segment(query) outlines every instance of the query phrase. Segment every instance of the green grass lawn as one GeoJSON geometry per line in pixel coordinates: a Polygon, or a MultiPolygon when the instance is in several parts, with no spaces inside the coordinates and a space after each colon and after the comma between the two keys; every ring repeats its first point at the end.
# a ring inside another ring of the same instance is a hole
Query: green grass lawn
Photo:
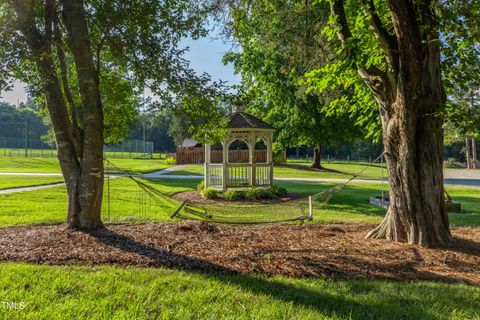
{"type": "MultiPolygon", "coordinates": [[[[346,179],[351,177],[353,173],[357,173],[366,168],[368,164],[362,163],[333,163],[331,164],[323,164],[326,168],[343,172],[344,173],[330,172],[317,172],[289,167],[285,167],[280,165],[274,167],[274,178],[331,178],[346,179]]],[[[167,174],[174,175],[203,175],[204,171],[203,165],[189,165],[179,170],[167,174]]],[[[368,167],[365,171],[360,174],[360,177],[369,179],[381,177],[381,168],[375,165],[368,167]]],[[[384,175],[386,178],[386,170],[384,170],[384,175]]],[[[304,167],[307,167],[306,162],[304,167]]]]}
{"type": "Polygon", "coordinates": [[[335,281],[320,279],[300,279],[246,275],[234,276],[206,274],[156,268],[123,268],[111,266],[91,267],[63,267],[0,263],[0,301],[23,303],[23,310],[9,310],[0,306],[0,317],[4,319],[416,319],[477,319],[480,315],[480,288],[474,286],[425,282],[353,281],[335,281]]]}
{"type": "MultiPolygon", "coordinates": [[[[24,224],[44,224],[61,223],[65,221],[67,205],[65,187],[56,187],[30,192],[0,195],[0,227],[24,224]]],[[[104,192],[104,203],[102,215],[104,221],[116,222],[155,221],[171,221],[169,217],[180,203],[173,200],[161,201],[162,199],[153,200],[142,193],[136,183],[127,178],[116,178],[110,180],[110,208],[108,204],[108,192],[104,192]]],[[[355,182],[350,184],[338,193],[325,205],[315,204],[314,221],[319,223],[340,222],[379,223],[384,215],[385,210],[369,204],[369,196],[380,195],[381,185],[376,183],[361,183],[355,182]]],[[[480,227],[480,193],[477,187],[448,186],[447,189],[453,198],[462,202],[464,213],[458,214],[450,213],[450,219],[452,226],[465,226],[480,227]]],[[[167,194],[190,190],[195,188],[199,181],[194,179],[149,179],[144,181],[167,194]]],[[[290,192],[301,194],[306,196],[325,190],[335,185],[330,183],[284,181],[277,184],[286,188],[290,192]]],[[[233,215],[239,206],[232,206],[233,215]]],[[[296,207],[292,210],[300,212],[300,207],[296,207]]],[[[107,191],[107,181],[104,187],[107,191]]],[[[270,207],[266,206],[267,212],[270,207]]]]}
{"type": "Polygon", "coordinates": [[[28,176],[0,175],[0,190],[5,189],[22,187],[33,186],[63,182],[62,177],[54,176],[28,176]]]}
{"type": "MultiPolygon", "coordinates": [[[[0,157],[0,172],[19,172],[42,173],[59,173],[61,172],[57,158],[35,158],[13,157],[0,157]]],[[[111,172],[117,172],[114,167],[117,167],[130,173],[138,174],[158,171],[168,167],[163,159],[109,159],[113,165],[106,164],[106,168],[112,168],[111,172]]]]}
{"type": "MultiPolygon", "coordinates": [[[[66,190],[63,186],[29,192],[0,195],[0,227],[25,224],[48,224],[61,223],[65,221],[67,206],[66,190]]],[[[116,178],[110,180],[110,208],[108,198],[108,180],[105,184],[104,203],[102,213],[103,221],[117,222],[142,221],[146,220],[157,221],[167,220],[178,204],[176,201],[158,202],[152,200],[141,192],[137,184],[128,178],[116,178]]],[[[198,181],[185,181],[174,179],[166,180],[151,180],[149,183],[167,194],[188,190],[195,186],[198,181]]]]}

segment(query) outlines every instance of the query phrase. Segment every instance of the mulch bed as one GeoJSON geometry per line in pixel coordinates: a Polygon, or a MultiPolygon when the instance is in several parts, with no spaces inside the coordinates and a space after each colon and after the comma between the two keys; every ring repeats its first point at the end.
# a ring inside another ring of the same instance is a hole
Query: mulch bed
{"type": "Polygon", "coordinates": [[[245,227],[218,226],[199,222],[157,223],[108,225],[108,229],[87,233],[65,230],[64,225],[2,228],[0,235],[0,261],[24,262],[53,265],[91,265],[110,264],[140,266],[158,266],[216,273],[282,275],[296,277],[324,277],[336,279],[371,279],[426,280],[480,284],[480,233],[478,229],[458,228],[452,230],[457,242],[451,248],[435,249],[423,248],[406,244],[363,238],[372,225],[345,224],[325,225],[316,224],[245,227]]]}
{"type": "Polygon", "coordinates": [[[304,196],[297,194],[290,193],[283,197],[275,199],[269,199],[249,200],[245,199],[233,201],[227,200],[221,198],[217,199],[204,199],[201,195],[201,191],[187,191],[173,195],[173,198],[177,200],[182,201],[188,200],[193,203],[212,204],[223,204],[228,205],[241,204],[245,205],[264,204],[268,204],[288,202],[299,199],[306,198],[304,196]]]}

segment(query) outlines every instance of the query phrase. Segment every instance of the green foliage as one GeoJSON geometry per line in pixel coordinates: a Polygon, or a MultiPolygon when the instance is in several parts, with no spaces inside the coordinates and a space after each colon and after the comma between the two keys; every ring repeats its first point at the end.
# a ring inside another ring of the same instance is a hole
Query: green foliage
{"type": "Polygon", "coordinates": [[[464,165],[461,164],[457,162],[455,158],[448,158],[444,163],[444,167],[447,168],[453,168],[457,169],[464,168],[464,165]]]}
{"type": "MultiPolygon", "coordinates": [[[[312,90],[308,91],[305,82],[305,73],[325,65],[334,51],[321,33],[329,12],[328,6],[322,3],[298,1],[286,2],[257,1],[253,3],[242,0],[234,12],[234,35],[241,45],[242,52],[231,52],[224,57],[225,61],[233,62],[236,72],[242,74],[242,87],[244,98],[248,103],[248,111],[253,113],[271,123],[276,127],[275,139],[283,146],[312,145],[329,145],[336,148],[345,143],[350,143],[362,134],[359,124],[350,109],[333,106],[337,98],[353,96],[353,93],[342,88],[334,88],[323,92],[312,90]]],[[[280,163],[281,159],[275,158],[276,162],[280,163]]]]}
{"type": "Polygon", "coordinates": [[[227,200],[232,201],[236,201],[245,199],[245,192],[232,190],[229,190],[223,193],[223,197],[227,200]]]}
{"type": "Polygon", "coordinates": [[[140,100],[133,87],[131,82],[122,76],[126,73],[110,69],[101,71],[100,83],[101,93],[104,110],[104,124],[105,144],[119,143],[128,137],[128,128],[134,123],[137,112],[136,108],[140,105],[140,100]]]}
{"type": "Polygon", "coordinates": [[[251,200],[271,199],[275,199],[279,197],[270,189],[266,189],[254,187],[246,191],[245,192],[245,198],[251,200]]]}
{"type": "Polygon", "coordinates": [[[217,199],[219,196],[219,192],[216,190],[212,188],[206,188],[208,189],[203,189],[201,192],[201,196],[205,199],[217,199]]]}
{"type": "Polygon", "coordinates": [[[203,179],[196,187],[196,190],[200,191],[204,189],[205,189],[205,183],[203,179]]]}
{"type": "Polygon", "coordinates": [[[282,197],[286,196],[288,192],[287,191],[286,189],[280,186],[275,185],[268,189],[268,191],[273,193],[274,194],[278,197],[282,197]]]}
{"type": "Polygon", "coordinates": [[[183,142],[185,139],[190,137],[189,128],[186,122],[185,116],[172,114],[170,126],[168,130],[168,135],[173,139],[176,146],[181,146],[183,142]]]}
{"type": "MultiPolygon", "coordinates": [[[[137,111],[145,107],[140,101],[140,96],[146,87],[157,97],[158,103],[157,107],[173,109],[188,116],[187,127],[199,126],[198,135],[203,137],[202,132],[215,132],[222,114],[214,108],[225,87],[221,84],[212,82],[208,74],[198,75],[192,70],[183,55],[188,49],[182,48],[181,40],[187,38],[197,39],[208,34],[204,24],[207,12],[203,3],[184,0],[174,1],[143,0],[121,1],[117,3],[93,0],[84,2],[87,19],[88,36],[97,70],[101,97],[104,110],[105,142],[110,143],[117,142],[126,137],[129,127],[135,122],[137,111]]],[[[12,3],[1,2],[0,10],[0,88],[8,88],[14,78],[27,83],[31,95],[41,102],[45,98],[45,80],[41,78],[34,62],[39,57],[34,57],[28,48],[23,34],[17,31],[16,13],[12,3]]],[[[85,128],[88,120],[84,118],[84,113],[73,56],[68,45],[68,37],[64,28],[60,28],[59,43],[65,55],[67,85],[60,81],[64,92],[68,88],[72,92],[73,104],[76,109],[80,127],[85,128]]],[[[29,7],[34,24],[39,32],[38,41],[43,41],[45,47],[56,49],[52,43],[47,43],[52,25],[47,25],[44,1],[40,1],[34,6],[29,7]]],[[[55,50],[49,50],[49,57],[53,62],[54,71],[60,76],[60,54],[55,50]]],[[[60,1],[51,1],[57,10],[52,11],[53,18],[62,21],[62,5],[60,1]]],[[[70,104],[68,112],[72,112],[70,104]]],[[[41,108],[45,108],[43,101],[41,108]]]]}
{"type": "Polygon", "coordinates": [[[166,161],[164,162],[168,165],[175,165],[176,163],[176,162],[175,158],[171,157],[167,157],[166,161]]]}
{"type": "MultiPolygon", "coordinates": [[[[25,127],[24,122],[27,121],[28,129],[28,137],[31,139],[40,139],[40,137],[48,133],[48,126],[44,124],[40,115],[38,109],[31,99],[25,103],[21,103],[18,108],[5,102],[0,101],[0,137],[25,138],[25,127]]],[[[3,146],[3,141],[0,141],[0,146],[3,146]]]]}

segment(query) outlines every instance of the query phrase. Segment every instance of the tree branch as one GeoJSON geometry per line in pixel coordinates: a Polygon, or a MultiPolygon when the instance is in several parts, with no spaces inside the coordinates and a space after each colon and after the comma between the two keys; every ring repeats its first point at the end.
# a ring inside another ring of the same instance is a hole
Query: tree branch
{"type": "Polygon", "coordinates": [[[60,67],[60,75],[61,77],[63,90],[68,104],[70,108],[71,117],[72,123],[72,131],[74,138],[78,155],[80,158],[82,154],[83,138],[82,139],[83,134],[82,130],[79,125],[78,118],[78,112],[73,97],[72,92],[69,85],[67,68],[66,57],[62,44],[62,35],[59,26],[59,22],[58,17],[56,14],[53,21],[53,30],[54,42],[56,47],[57,55],[60,67]]]}
{"type": "Polygon", "coordinates": [[[379,17],[373,0],[362,0],[362,2],[365,6],[365,15],[370,17],[369,22],[370,26],[372,27],[374,36],[380,44],[385,54],[388,66],[392,69],[387,71],[393,73],[393,77],[389,77],[391,81],[395,78],[394,75],[398,73],[399,64],[398,63],[398,45],[396,37],[390,34],[385,27],[379,17]]]}
{"type": "Polygon", "coordinates": [[[68,114],[68,112],[55,69],[50,50],[50,44],[36,26],[36,22],[33,16],[33,2],[25,0],[21,1],[11,1],[16,11],[17,27],[21,32],[25,39],[28,47],[35,62],[42,80],[45,95],[47,102],[47,106],[54,129],[55,133],[58,150],[58,157],[62,168],[70,172],[73,167],[78,167],[78,159],[76,156],[72,133],[72,126],[68,114]]]}
{"type": "Polygon", "coordinates": [[[333,16],[337,17],[337,22],[340,28],[338,32],[337,31],[337,36],[342,44],[343,48],[345,49],[348,56],[352,59],[353,63],[357,69],[360,76],[366,81],[369,86],[372,85],[371,88],[377,90],[380,84],[379,82],[384,82],[384,73],[378,68],[374,66],[371,66],[367,68],[362,66],[358,65],[355,60],[357,53],[355,48],[350,48],[347,42],[351,39],[353,39],[353,36],[349,27],[347,19],[345,12],[344,4],[343,0],[335,0],[331,5],[331,12],[333,16]]]}

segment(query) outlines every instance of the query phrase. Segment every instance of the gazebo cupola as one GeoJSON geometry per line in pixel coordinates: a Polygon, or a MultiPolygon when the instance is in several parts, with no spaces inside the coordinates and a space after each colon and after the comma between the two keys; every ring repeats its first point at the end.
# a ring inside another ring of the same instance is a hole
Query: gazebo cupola
{"type": "Polygon", "coordinates": [[[272,142],[272,137],[275,130],[272,126],[257,118],[245,112],[242,105],[238,104],[233,113],[226,116],[227,122],[228,136],[221,142],[222,148],[222,163],[211,163],[211,144],[205,144],[205,188],[210,187],[223,190],[234,188],[265,187],[271,187],[273,181],[272,142]],[[248,161],[241,163],[229,161],[229,149],[232,143],[237,141],[244,142],[248,148],[248,161]],[[261,161],[255,161],[255,146],[261,140],[266,148],[266,156],[262,157],[261,161]]]}

